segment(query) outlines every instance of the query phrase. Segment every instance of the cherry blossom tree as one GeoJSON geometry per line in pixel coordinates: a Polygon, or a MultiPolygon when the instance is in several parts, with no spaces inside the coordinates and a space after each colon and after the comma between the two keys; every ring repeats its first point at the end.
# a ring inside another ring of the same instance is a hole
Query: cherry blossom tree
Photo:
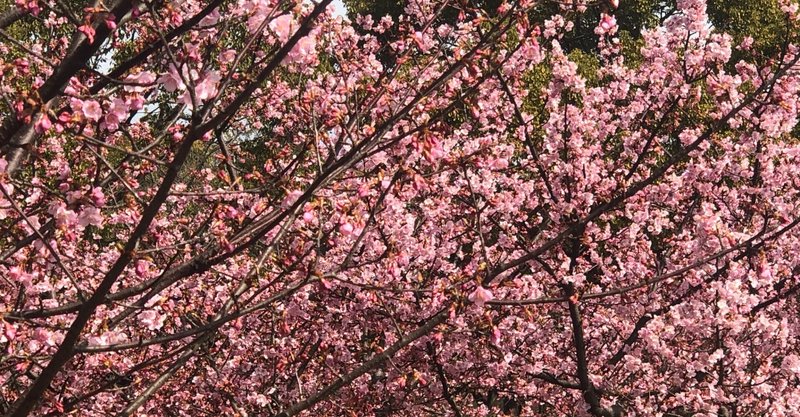
{"type": "Polygon", "coordinates": [[[0,410],[4,415],[171,416],[233,415],[416,416],[800,416],[800,203],[798,117],[800,102],[800,14],[796,1],[776,0],[786,30],[769,57],[710,25],[704,0],[678,0],[675,11],[657,26],[643,30],[633,58],[618,37],[617,2],[563,1],[546,17],[536,0],[508,0],[491,7],[467,1],[409,0],[398,17],[340,17],[328,0],[135,1],[17,0],[0,13],[2,124],[0,138],[0,410]],[[586,70],[561,45],[583,13],[596,13],[602,7],[593,35],[599,66],[586,70]]]}

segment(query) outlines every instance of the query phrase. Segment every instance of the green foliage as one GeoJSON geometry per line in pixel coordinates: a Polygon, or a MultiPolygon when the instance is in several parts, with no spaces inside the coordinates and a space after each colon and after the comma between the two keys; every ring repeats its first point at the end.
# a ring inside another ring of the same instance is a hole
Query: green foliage
{"type": "Polygon", "coordinates": [[[621,30],[618,35],[621,47],[621,52],[624,57],[626,65],[630,68],[638,68],[642,60],[641,49],[644,45],[644,42],[641,37],[636,37],[626,30],[621,30]]]}
{"type": "Polygon", "coordinates": [[[547,85],[551,77],[551,71],[550,66],[546,61],[526,71],[527,72],[524,79],[528,84],[529,88],[529,94],[522,103],[521,110],[531,115],[532,119],[530,122],[532,129],[531,139],[535,142],[537,138],[541,138],[543,133],[541,128],[549,117],[549,113],[545,109],[545,102],[546,98],[544,95],[543,90],[547,85]]]}
{"type": "MultiPolygon", "coordinates": [[[[388,15],[396,19],[399,15],[403,13],[407,0],[344,0],[343,2],[348,10],[348,14],[353,17],[359,14],[364,15],[370,15],[376,20],[388,15]]],[[[492,16],[503,0],[474,0],[467,1],[453,2],[442,11],[441,17],[444,22],[450,23],[454,23],[457,19],[460,9],[469,2],[469,7],[475,7],[485,11],[492,16]]]]}
{"type": "Polygon", "coordinates": [[[731,34],[734,39],[734,43],[738,44],[746,35],[754,39],[754,49],[765,56],[773,56],[779,52],[782,45],[788,34],[785,15],[780,9],[777,0],[751,0],[745,1],[723,0],[708,0],[707,4],[709,17],[718,30],[731,34]]]}
{"type": "Polygon", "coordinates": [[[599,60],[596,55],[591,54],[579,49],[572,50],[568,56],[570,60],[578,66],[578,74],[585,79],[587,87],[597,86],[600,80],[598,75],[601,65],[599,60]]]}
{"type": "MultiPolygon", "coordinates": [[[[574,29],[561,40],[562,46],[568,51],[579,49],[585,52],[596,52],[597,36],[593,33],[602,13],[613,13],[620,28],[620,39],[630,47],[626,52],[637,50],[636,46],[644,30],[658,25],[677,12],[676,0],[621,0],[619,8],[611,11],[605,1],[593,2],[585,13],[570,12],[566,14],[573,19],[574,29]]],[[[747,36],[754,37],[754,48],[767,56],[771,56],[780,50],[780,46],[789,32],[777,0],[708,0],[708,12],[711,22],[717,29],[731,34],[737,42],[747,36]]],[[[350,15],[369,14],[378,19],[386,14],[397,18],[402,12],[407,0],[345,0],[344,3],[350,15]]],[[[562,2],[555,0],[543,0],[531,12],[531,21],[542,22],[549,17],[558,13],[562,2]]],[[[482,9],[492,14],[501,2],[497,0],[471,0],[458,3],[482,9]]],[[[447,23],[455,23],[457,18],[454,7],[442,13],[442,20],[447,23]]]]}

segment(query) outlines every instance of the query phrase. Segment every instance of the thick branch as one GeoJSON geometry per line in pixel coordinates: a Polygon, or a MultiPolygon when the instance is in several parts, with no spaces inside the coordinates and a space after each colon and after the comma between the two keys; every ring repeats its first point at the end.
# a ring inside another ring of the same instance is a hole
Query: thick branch
{"type": "Polygon", "coordinates": [[[576,352],[578,378],[580,382],[580,386],[584,394],[584,398],[590,407],[589,411],[594,415],[600,417],[613,417],[612,413],[601,406],[600,401],[600,396],[589,377],[588,362],[586,355],[586,347],[577,297],[575,293],[574,289],[571,285],[568,289],[569,301],[569,310],[571,322],[573,330],[573,340],[576,352]]]}
{"type": "Polygon", "coordinates": [[[12,7],[0,14],[0,29],[5,29],[24,17],[27,13],[18,7],[12,7]]]}

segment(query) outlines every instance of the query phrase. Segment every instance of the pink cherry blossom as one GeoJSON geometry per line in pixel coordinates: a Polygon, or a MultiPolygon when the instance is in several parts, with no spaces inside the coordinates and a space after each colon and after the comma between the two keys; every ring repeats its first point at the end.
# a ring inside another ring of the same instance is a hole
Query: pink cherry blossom
{"type": "Polygon", "coordinates": [[[94,43],[95,39],[95,28],[90,24],[84,24],[79,27],[78,30],[84,34],[87,38],[89,43],[90,44],[94,43]]]}
{"type": "MultiPolygon", "coordinates": [[[[535,0],[499,1],[491,8],[437,0],[407,1],[391,16],[343,14],[328,1],[118,2],[75,8],[18,0],[2,18],[8,26],[0,40],[0,85],[6,104],[0,137],[0,406],[11,417],[42,415],[144,415],[487,416],[795,416],[800,414],[800,283],[800,201],[798,121],[800,117],[800,47],[789,37],[771,55],[757,42],[724,33],[704,0],[663,1],[663,16],[617,40],[632,15],[616,1],[557,2],[545,10],[535,0]]],[[[788,34],[796,27],[794,1],[779,1],[788,34]]]]}
{"type": "Polygon", "coordinates": [[[303,190],[293,190],[288,193],[284,199],[281,204],[281,208],[286,209],[290,208],[303,194],[303,190]]]}
{"type": "Polygon", "coordinates": [[[217,84],[219,83],[220,79],[219,75],[215,72],[208,72],[199,83],[197,83],[195,90],[195,94],[197,95],[197,99],[203,102],[207,101],[217,95],[217,84]]]}
{"type": "Polygon", "coordinates": [[[127,76],[125,80],[127,84],[123,87],[125,91],[132,92],[137,92],[141,93],[147,90],[149,84],[153,84],[156,80],[155,74],[149,71],[143,71],[138,73],[127,76]]]}
{"type": "Polygon", "coordinates": [[[469,296],[469,300],[476,304],[479,307],[483,307],[485,303],[494,299],[493,293],[484,287],[479,285],[469,296]]]}
{"type": "Polygon", "coordinates": [[[353,234],[354,230],[355,230],[353,224],[349,222],[344,222],[346,223],[342,223],[339,227],[339,232],[346,236],[353,234]]]}
{"type": "Polygon", "coordinates": [[[308,63],[310,59],[315,58],[316,40],[312,34],[299,39],[297,43],[287,56],[286,61],[288,63],[298,62],[301,63],[308,63]]]}
{"type": "Polygon", "coordinates": [[[156,311],[152,309],[148,309],[141,313],[138,316],[141,321],[148,330],[157,330],[161,329],[164,325],[165,317],[156,311]]]}
{"type": "Polygon", "coordinates": [[[73,228],[78,222],[78,217],[76,213],[72,210],[68,209],[63,203],[54,203],[49,210],[55,221],[57,227],[68,229],[73,228]]]}
{"type": "Polygon", "coordinates": [[[229,63],[233,62],[236,56],[237,52],[236,50],[231,49],[227,49],[220,54],[220,62],[223,63],[229,63]]]}
{"type": "Polygon", "coordinates": [[[81,110],[83,114],[88,120],[97,121],[102,117],[103,112],[100,103],[95,100],[87,100],[82,103],[81,110]]]}
{"type": "Polygon", "coordinates": [[[613,15],[603,14],[602,13],[600,23],[598,27],[596,32],[599,34],[604,34],[613,35],[617,30],[617,24],[616,19],[613,15]]]}
{"type": "Polygon", "coordinates": [[[87,207],[82,210],[78,216],[77,220],[80,225],[85,227],[89,225],[98,226],[102,225],[103,217],[98,208],[94,207],[87,207]]]}
{"type": "Polygon", "coordinates": [[[282,44],[287,42],[297,29],[297,25],[292,15],[288,14],[284,14],[277,17],[270,21],[269,25],[269,29],[275,34],[277,38],[282,44]]]}
{"type": "Polygon", "coordinates": [[[35,16],[38,16],[41,10],[38,0],[14,0],[18,8],[28,11],[35,16]]]}
{"type": "Polygon", "coordinates": [[[183,79],[175,69],[171,67],[169,72],[166,73],[159,77],[157,81],[162,84],[163,84],[165,89],[169,92],[173,92],[178,90],[182,90],[186,88],[183,79]]]}
{"type": "Polygon", "coordinates": [[[795,375],[800,375],[800,358],[796,355],[792,354],[785,357],[782,362],[782,368],[787,371],[795,375]]]}
{"type": "Polygon", "coordinates": [[[35,130],[39,133],[44,133],[48,131],[49,131],[52,126],[52,123],[48,115],[42,115],[36,123],[35,126],[35,130]]]}

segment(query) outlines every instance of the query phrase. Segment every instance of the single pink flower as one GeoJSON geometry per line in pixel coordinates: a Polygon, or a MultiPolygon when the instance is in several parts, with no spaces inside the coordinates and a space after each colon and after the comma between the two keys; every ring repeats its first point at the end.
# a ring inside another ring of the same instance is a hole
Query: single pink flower
{"type": "Polygon", "coordinates": [[[617,23],[615,17],[604,13],[601,17],[598,30],[598,34],[615,34],[617,27],[617,23]]]}
{"type": "Polygon", "coordinates": [[[217,85],[221,78],[219,76],[216,72],[208,72],[201,82],[197,83],[195,90],[195,95],[198,101],[204,102],[209,100],[217,95],[217,85]]]}
{"type": "Polygon", "coordinates": [[[473,302],[479,307],[484,307],[485,303],[490,301],[494,298],[492,292],[482,286],[478,286],[469,296],[469,300],[473,302]]]}
{"type": "Polygon", "coordinates": [[[48,131],[52,127],[52,123],[49,117],[45,113],[39,117],[39,118],[35,124],[34,128],[37,133],[44,133],[48,131]]]}
{"type": "Polygon", "coordinates": [[[93,204],[97,207],[104,207],[106,199],[101,187],[93,187],[90,194],[90,198],[92,199],[93,204]]]}
{"type": "Polygon", "coordinates": [[[135,265],[134,270],[137,276],[143,278],[147,278],[149,274],[149,271],[151,263],[148,261],[141,259],[136,261],[135,265]]]}
{"type": "Polygon", "coordinates": [[[103,221],[103,217],[98,208],[89,206],[85,208],[78,216],[78,224],[84,227],[90,225],[98,226],[102,225],[103,221]]]}
{"type": "Polygon", "coordinates": [[[173,92],[177,90],[184,90],[186,86],[182,78],[174,67],[170,67],[170,70],[165,74],[158,78],[158,82],[163,84],[165,89],[169,92],[173,92]]]}
{"type": "Polygon", "coordinates": [[[299,39],[293,49],[288,53],[284,63],[308,63],[313,59],[316,48],[316,38],[310,35],[299,39]]]}
{"type": "Polygon", "coordinates": [[[351,223],[347,222],[340,225],[339,230],[343,235],[348,236],[352,234],[354,230],[354,226],[351,223]]]}
{"type": "Polygon", "coordinates": [[[67,208],[63,202],[57,202],[50,206],[49,212],[54,218],[57,227],[64,229],[68,229],[74,227],[78,221],[77,214],[73,211],[67,208]]]}
{"type": "Polygon", "coordinates": [[[86,119],[94,121],[98,121],[102,116],[102,108],[98,101],[93,100],[83,101],[82,112],[86,119]]]}
{"type": "Polygon", "coordinates": [[[295,31],[296,24],[293,17],[289,14],[284,14],[273,19],[269,24],[269,28],[276,36],[281,43],[282,44],[286,43],[291,36],[295,31]]]}
{"type": "Polygon", "coordinates": [[[492,328],[491,337],[491,343],[498,346],[502,339],[502,334],[499,328],[495,326],[495,327],[492,328]]]}
{"type": "Polygon", "coordinates": [[[233,49],[228,49],[220,54],[219,59],[221,63],[230,63],[234,61],[236,57],[237,53],[237,51],[233,49]]]}
{"type": "Polygon", "coordinates": [[[78,28],[79,31],[85,34],[89,42],[89,44],[93,44],[94,42],[95,30],[90,24],[84,24],[78,28]]]}
{"type": "Polygon", "coordinates": [[[117,26],[114,15],[109,14],[104,22],[107,28],[112,31],[116,29],[117,26]]]}
{"type": "Polygon", "coordinates": [[[10,323],[5,321],[3,321],[4,328],[3,335],[5,340],[3,340],[4,342],[13,341],[16,337],[16,327],[10,323]]]}
{"type": "Polygon", "coordinates": [[[143,71],[133,75],[126,76],[125,81],[126,83],[123,88],[125,91],[132,92],[142,92],[146,90],[148,85],[153,84],[156,80],[155,74],[149,71],[143,71]]]}
{"type": "Polygon", "coordinates": [[[800,357],[794,354],[790,354],[783,358],[781,366],[784,370],[791,373],[796,375],[800,375],[800,357]]]}
{"type": "Polygon", "coordinates": [[[282,202],[280,207],[285,210],[289,208],[303,195],[303,191],[299,190],[294,190],[289,192],[282,202]]]}
{"type": "Polygon", "coordinates": [[[159,313],[153,310],[147,310],[139,314],[140,319],[142,324],[144,324],[147,329],[152,330],[158,330],[162,328],[166,317],[159,313]]]}

